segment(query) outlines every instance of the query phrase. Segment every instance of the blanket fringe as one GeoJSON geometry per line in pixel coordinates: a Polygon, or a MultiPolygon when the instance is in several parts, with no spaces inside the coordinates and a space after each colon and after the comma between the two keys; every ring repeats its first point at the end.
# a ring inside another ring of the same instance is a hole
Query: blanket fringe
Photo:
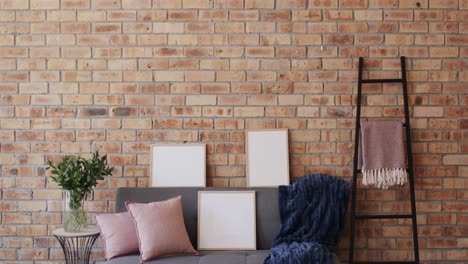
{"type": "Polygon", "coordinates": [[[395,185],[404,185],[407,181],[407,173],[405,169],[399,168],[388,169],[386,168],[380,168],[382,169],[368,170],[362,170],[363,178],[363,185],[374,185],[378,188],[383,189],[388,189],[388,187],[395,185]]]}

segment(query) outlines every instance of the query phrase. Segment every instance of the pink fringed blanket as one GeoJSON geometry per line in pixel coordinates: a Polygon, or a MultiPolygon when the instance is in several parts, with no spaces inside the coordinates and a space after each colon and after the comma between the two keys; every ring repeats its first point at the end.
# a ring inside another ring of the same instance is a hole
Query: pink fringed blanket
{"type": "Polygon", "coordinates": [[[398,184],[403,185],[407,180],[406,163],[403,136],[403,127],[401,121],[375,121],[371,122],[361,122],[360,143],[359,149],[358,166],[361,170],[363,175],[363,185],[374,185],[382,189],[386,189],[390,186],[398,184]]]}

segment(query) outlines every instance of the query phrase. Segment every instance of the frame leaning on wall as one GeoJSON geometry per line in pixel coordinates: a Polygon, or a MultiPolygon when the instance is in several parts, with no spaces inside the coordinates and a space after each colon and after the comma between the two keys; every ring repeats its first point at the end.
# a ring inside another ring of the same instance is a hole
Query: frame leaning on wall
{"type": "Polygon", "coordinates": [[[200,144],[196,143],[184,144],[168,143],[166,144],[155,144],[151,146],[151,165],[150,186],[155,187],[206,187],[206,144],[200,144]]]}
{"type": "Polygon", "coordinates": [[[264,129],[262,130],[251,130],[247,131],[246,139],[247,169],[247,186],[254,187],[275,187],[281,185],[289,185],[290,181],[289,170],[289,158],[288,135],[288,129],[264,129]]]}
{"type": "Polygon", "coordinates": [[[198,194],[198,250],[256,250],[256,218],[255,191],[199,191],[198,194]]]}

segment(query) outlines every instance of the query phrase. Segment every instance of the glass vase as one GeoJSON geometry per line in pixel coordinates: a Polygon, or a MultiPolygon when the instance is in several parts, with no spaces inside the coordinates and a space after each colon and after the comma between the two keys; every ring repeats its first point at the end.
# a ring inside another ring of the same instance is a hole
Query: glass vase
{"type": "Polygon", "coordinates": [[[87,214],[84,209],[84,205],[86,198],[86,194],[77,191],[69,190],[65,190],[64,193],[64,213],[63,217],[64,229],[67,232],[79,232],[84,231],[87,227],[87,214]]]}

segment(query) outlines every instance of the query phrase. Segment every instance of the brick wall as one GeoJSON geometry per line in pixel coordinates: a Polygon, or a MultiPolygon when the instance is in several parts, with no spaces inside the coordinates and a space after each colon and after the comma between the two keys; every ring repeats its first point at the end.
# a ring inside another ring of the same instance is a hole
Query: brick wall
{"type": "MultiPolygon", "coordinates": [[[[208,185],[213,186],[245,186],[245,164],[244,130],[256,128],[289,128],[291,177],[323,172],[351,179],[357,65],[357,58],[364,55],[369,77],[397,77],[399,68],[399,56],[406,55],[411,103],[421,256],[425,263],[459,263],[468,261],[468,85],[468,0],[131,0],[0,0],[0,188],[0,263],[50,263],[49,258],[61,262],[62,252],[50,232],[61,225],[61,192],[44,171],[46,159],[58,160],[63,155],[81,153],[86,156],[95,149],[108,154],[110,163],[117,168],[114,175],[100,183],[87,207],[91,213],[114,212],[115,188],[123,186],[147,187],[149,170],[149,145],[163,141],[202,141],[208,144],[208,185]]],[[[361,223],[357,242],[359,259],[411,259],[411,230],[408,221],[400,228],[392,221],[361,223]]],[[[373,118],[402,116],[400,87],[374,85],[367,88],[364,115],[373,118]]],[[[401,190],[381,192],[371,190],[359,193],[359,211],[403,212],[409,210],[408,192],[401,190]]],[[[345,234],[339,254],[346,261],[348,238],[345,234]]],[[[93,255],[102,258],[101,240],[93,255]]]]}

